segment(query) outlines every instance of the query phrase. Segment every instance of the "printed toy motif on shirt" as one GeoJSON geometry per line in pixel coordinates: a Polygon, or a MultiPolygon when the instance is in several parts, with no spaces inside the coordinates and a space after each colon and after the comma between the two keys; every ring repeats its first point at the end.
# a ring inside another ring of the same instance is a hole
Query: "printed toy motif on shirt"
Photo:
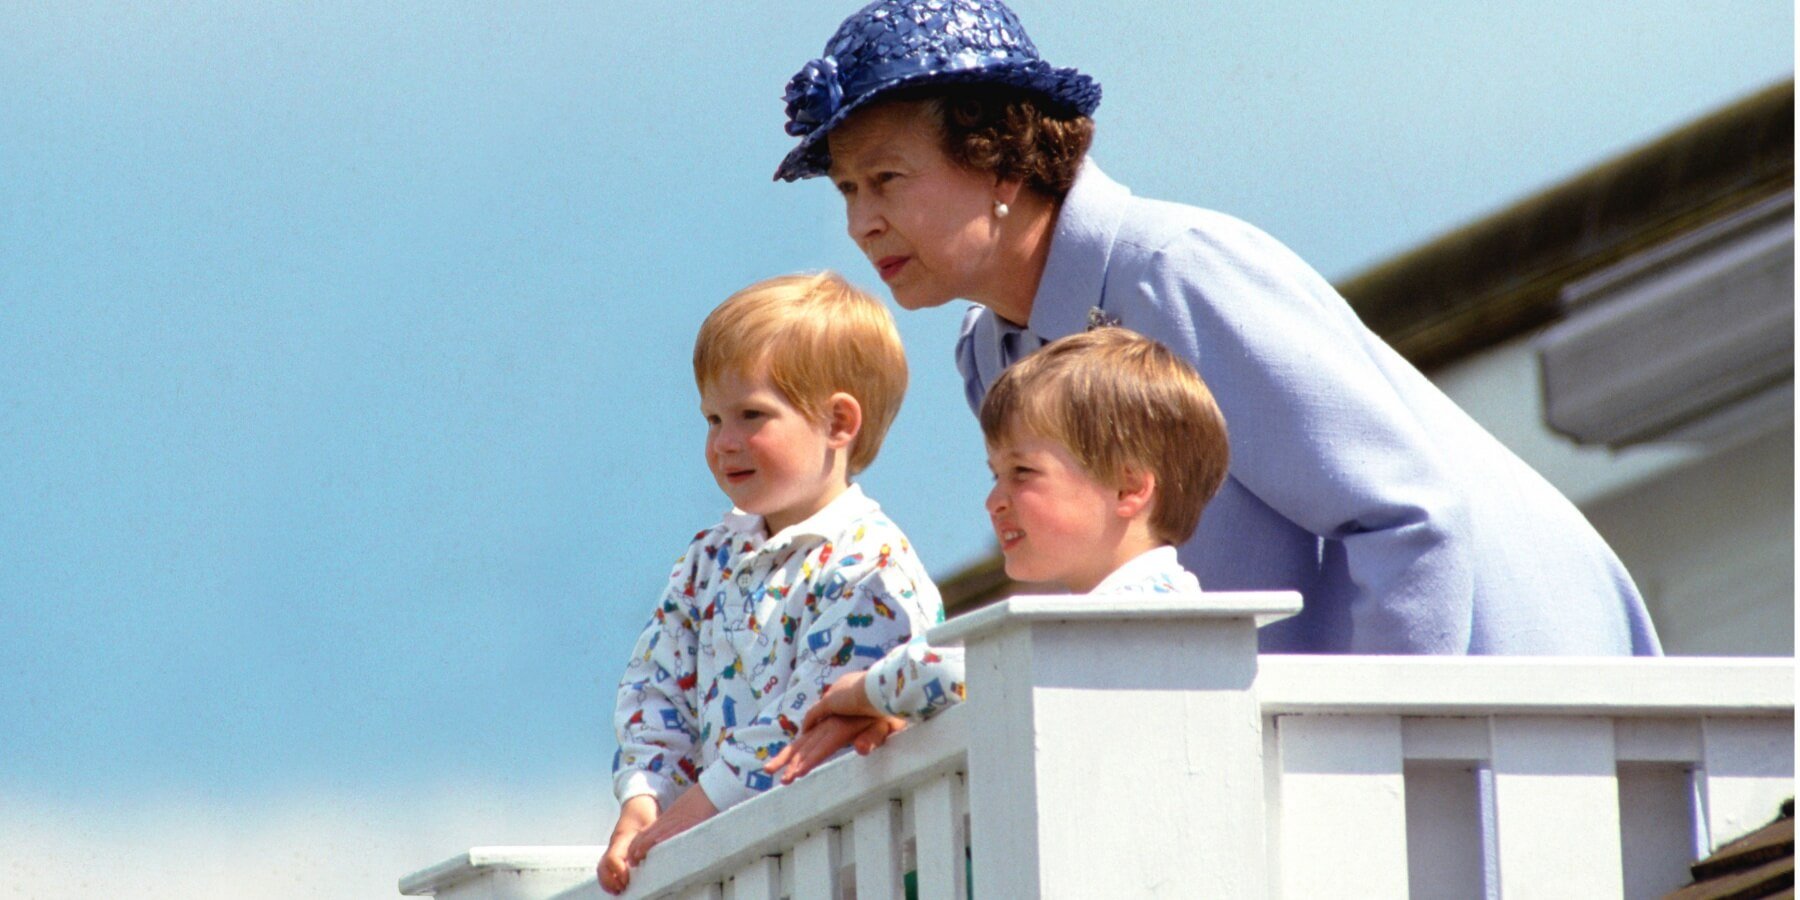
{"type": "Polygon", "coordinates": [[[865,668],[943,617],[938,593],[903,533],[854,487],[808,521],[765,540],[757,519],[739,514],[698,535],[675,565],[664,597],[639,638],[620,684],[614,721],[620,748],[614,767],[615,791],[621,799],[653,792],[665,806],[690,785],[701,783],[721,811],[773,785],[760,766],[792,740],[805,713],[825,687],[842,675],[865,668]]]}

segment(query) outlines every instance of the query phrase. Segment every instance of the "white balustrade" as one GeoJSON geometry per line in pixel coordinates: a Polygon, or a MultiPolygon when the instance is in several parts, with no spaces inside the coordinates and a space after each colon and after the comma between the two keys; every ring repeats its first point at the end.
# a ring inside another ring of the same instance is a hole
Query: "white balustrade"
{"type": "MultiPolygon", "coordinates": [[[[1688,862],[1767,822],[1794,791],[1793,660],[1434,658],[1256,656],[1254,627],[1298,608],[1292,594],[1208,594],[1182,597],[1013,597],[938,627],[931,640],[968,647],[969,701],[894,737],[878,753],[832,761],[798,782],[736,807],[657,848],[635,873],[627,897],[893,900],[911,872],[922,898],[964,898],[971,879],[982,897],[1286,896],[1305,897],[1657,896],[1685,881],[1688,862]]],[[[402,892],[458,900],[601,900],[592,870],[603,848],[481,848],[402,880],[402,892]]]]}
{"type": "Polygon", "coordinates": [[[1263,656],[1257,690],[1281,765],[1271,803],[1283,839],[1270,864],[1282,872],[1283,895],[1311,897],[1572,896],[1659,896],[1686,882],[1688,863],[1772,819],[1781,801],[1794,794],[1793,660],[1706,659],[1386,658],[1263,656]],[[1394,841],[1394,790],[1402,794],[1405,841],[1394,841]]]}
{"type": "Polygon", "coordinates": [[[763,856],[745,865],[732,874],[723,891],[726,900],[778,900],[782,895],[780,857],[763,856]]]}

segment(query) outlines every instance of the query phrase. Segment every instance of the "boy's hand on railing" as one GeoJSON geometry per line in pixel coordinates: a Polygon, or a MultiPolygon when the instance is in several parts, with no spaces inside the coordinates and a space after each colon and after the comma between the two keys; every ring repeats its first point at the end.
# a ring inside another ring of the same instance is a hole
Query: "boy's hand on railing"
{"type": "Polygon", "coordinates": [[[865,686],[866,672],[856,671],[842,676],[825,689],[818,700],[808,711],[802,722],[802,730],[810,729],[826,716],[844,716],[871,717],[883,714],[869,701],[865,686]]]}
{"type": "Polygon", "coordinates": [[[885,717],[867,698],[864,672],[858,671],[840,677],[823,691],[818,701],[808,709],[797,738],[765,764],[764,771],[770,774],[779,772],[782,784],[791,783],[854,742],[864,755],[885,741],[887,734],[900,728],[878,724],[872,720],[885,717]]]}
{"type": "Polygon", "coordinates": [[[630,865],[627,860],[627,852],[632,841],[643,831],[654,823],[658,818],[657,804],[654,796],[645,794],[629,798],[623,805],[607,850],[597,865],[597,877],[602,888],[610,894],[619,894],[625,890],[630,880],[630,865]]]}
{"type": "Polygon", "coordinates": [[[779,771],[782,784],[789,784],[829,759],[846,746],[854,746],[859,754],[865,755],[883,744],[889,735],[906,727],[905,720],[886,716],[816,715],[809,713],[798,737],[764,766],[764,771],[773,775],[779,771]]]}
{"type": "Polygon", "coordinates": [[[826,688],[818,701],[808,710],[797,738],[764,766],[764,771],[774,775],[779,769],[781,783],[789,784],[829,759],[846,746],[854,745],[858,753],[865,755],[883,744],[889,735],[906,727],[905,720],[887,716],[869,701],[865,686],[865,672],[857,671],[843,676],[826,688]]]}
{"type": "Polygon", "coordinates": [[[687,789],[650,825],[639,833],[631,842],[626,854],[626,861],[633,866],[639,865],[653,847],[681,833],[715,815],[718,810],[700,785],[696,784],[687,789]]]}

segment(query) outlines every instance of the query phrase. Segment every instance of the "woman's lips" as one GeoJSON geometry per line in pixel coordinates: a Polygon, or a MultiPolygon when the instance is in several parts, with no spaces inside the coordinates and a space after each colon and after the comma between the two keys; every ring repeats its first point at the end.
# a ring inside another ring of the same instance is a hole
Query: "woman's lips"
{"type": "Polygon", "coordinates": [[[910,257],[898,256],[886,256],[876,261],[875,265],[881,278],[885,281],[889,281],[910,261],[910,257]]]}

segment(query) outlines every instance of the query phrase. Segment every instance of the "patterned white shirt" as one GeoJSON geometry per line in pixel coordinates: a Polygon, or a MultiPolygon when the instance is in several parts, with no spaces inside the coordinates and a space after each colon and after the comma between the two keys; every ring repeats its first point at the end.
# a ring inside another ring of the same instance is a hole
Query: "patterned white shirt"
{"type": "MultiPolygon", "coordinates": [[[[920,634],[870,666],[863,685],[871,704],[888,714],[914,720],[925,720],[966,697],[964,652],[961,647],[932,648],[920,634]]],[[[1174,547],[1164,545],[1142,553],[1117,568],[1088,593],[1097,594],[1199,592],[1198,578],[1181,566],[1174,547]]]]}
{"type": "Polygon", "coordinates": [[[620,684],[614,721],[619,747],[614,763],[614,789],[619,801],[653,793],[664,808],[687,787],[697,782],[720,811],[773,786],[761,765],[790,741],[808,708],[836,677],[862,669],[943,618],[939,594],[904,535],[854,484],[814,516],[765,539],[762,517],[733,510],[719,525],[698,534],[674,567],[659,605],[637,642],[620,684]]]}

